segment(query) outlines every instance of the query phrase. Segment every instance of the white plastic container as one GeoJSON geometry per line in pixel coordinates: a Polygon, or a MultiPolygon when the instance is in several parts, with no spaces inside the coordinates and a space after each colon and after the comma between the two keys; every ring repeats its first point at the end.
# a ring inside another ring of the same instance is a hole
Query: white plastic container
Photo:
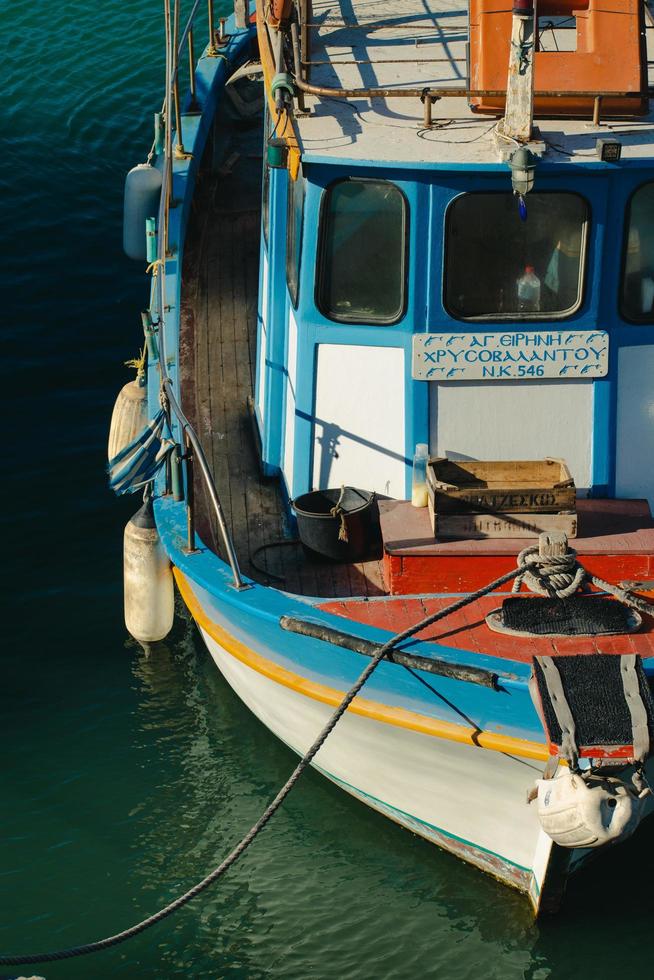
{"type": "Polygon", "coordinates": [[[427,477],[427,468],[429,452],[427,444],[417,444],[414,456],[413,463],[412,494],[411,501],[413,506],[419,508],[426,507],[428,502],[427,477]]]}

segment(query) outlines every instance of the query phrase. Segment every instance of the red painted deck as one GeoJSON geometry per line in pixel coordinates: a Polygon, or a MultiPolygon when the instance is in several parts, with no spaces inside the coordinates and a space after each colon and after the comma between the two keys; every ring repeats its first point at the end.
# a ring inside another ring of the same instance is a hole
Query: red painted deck
{"type": "MultiPolygon", "coordinates": [[[[386,588],[392,596],[428,593],[457,593],[474,591],[515,567],[517,553],[538,542],[534,539],[438,540],[433,536],[426,508],[414,508],[408,501],[380,501],[381,526],[384,543],[384,573],[386,588]]],[[[579,535],[571,543],[585,567],[591,572],[612,582],[627,580],[640,581],[654,578],[654,523],[647,502],[643,500],[592,500],[578,499],[579,535]]]]}
{"type": "MultiPolygon", "coordinates": [[[[595,637],[515,637],[490,631],[485,622],[486,614],[501,605],[501,596],[493,595],[480,600],[418,634],[416,638],[477,653],[530,663],[534,656],[637,653],[644,658],[654,657],[654,619],[645,616],[641,631],[627,635],[595,637]]],[[[395,598],[362,600],[350,599],[321,603],[319,608],[350,620],[367,624],[396,634],[432,613],[452,603],[452,597],[423,598],[395,598]]]]}

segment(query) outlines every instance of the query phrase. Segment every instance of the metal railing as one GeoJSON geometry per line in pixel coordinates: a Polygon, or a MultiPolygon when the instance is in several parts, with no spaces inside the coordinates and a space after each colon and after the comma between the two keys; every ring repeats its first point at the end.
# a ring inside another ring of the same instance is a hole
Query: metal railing
{"type": "MultiPolygon", "coordinates": [[[[183,119],[179,80],[181,63],[185,60],[185,47],[188,50],[189,84],[189,107],[196,107],[194,47],[194,29],[202,0],[195,1],[180,36],[180,14],[181,0],[164,0],[164,17],[166,40],[166,71],[165,94],[162,110],[164,128],[162,182],[158,226],[158,249],[154,272],[156,284],[153,290],[153,301],[158,322],[158,360],[162,398],[172,431],[174,417],[179,423],[183,453],[176,449],[179,459],[184,462],[185,478],[184,494],[187,516],[187,552],[196,552],[196,513],[194,489],[194,463],[197,462],[213,513],[216,519],[226,558],[230,566],[235,589],[249,588],[243,579],[235,549],[209,463],[198,435],[184,413],[175,393],[175,387],[167,366],[165,321],[168,308],[166,302],[166,262],[170,257],[170,211],[178,205],[173,196],[173,159],[188,159],[183,140],[183,119]]],[[[207,0],[208,43],[205,54],[215,57],[219,55],[218,47],[225,39],[223,18],[219,30],[215,29],[214,0],[207,0]]],[[[177,274],[181,277],[181,262],[177,274]]]]}
{"type": "MultiPolygon", "coordinates": [[[[462,30],[457,26],[446,27],[436,24],[404,24],[386,20],[380,21],[369,20],[359,21],[336,18],[317,20],[312,19],[311,0],[295,0],[296,19],[290,23],[290,45],[292,52],[292,70],[295,86],[301,96],[307,95],[345,99],[369,99],[408,98],[419,99],[424,108],[424,125],[431,125],[431,104],[442,99],[457,98],[506,98],[506,89],[475,89],[468,85],[436,87],[427,86],[419,88],[396,85],[384,87],[351,88],[312,84],[310,80],[311,68],[326,64],[355,65],[364,64],[371,65],[395,63],[393,59],[339,60],[316,60],[312,59],[313,33],[331,29],[354,30],[373,32],[381,30],[435,32],[439,39],[444,32],[462,30]]],[[[535,98],[564,100],[586,99],[593,101],[593,120],[599,123],[603,101],[609,99],[634,99],[647,97],[651,92],[596,89],[586,91],[538,90],[533,93],[535,98]]],[[[403,58],[401,64],[410,65],[446,60],[454,63],[465,59],[449,58],[403,58]]],[[[652,14],[647,0],[643,0],[645,13],[652,19],[652,14]]],[[[323,37],[324,48],[328,49],[328,41],[323,37]]]]}

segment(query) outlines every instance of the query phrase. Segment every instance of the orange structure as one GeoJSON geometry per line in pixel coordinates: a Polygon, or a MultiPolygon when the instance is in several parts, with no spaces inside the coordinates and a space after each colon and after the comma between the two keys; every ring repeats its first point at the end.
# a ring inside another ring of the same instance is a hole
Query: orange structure
{"type": "MultiPolygon", "coordinates": [[[[543,26],[543,17],[575,17],[575,23],[564,26],[576,28],[576,50],[535,51],[535,92],[607,93],[602,100],[602,115],[626,115],[643,114],[648,111],[644,6],[641,0],[540,0],[537,6],[540,30],[543,26]]],[[[506,90],[513,11],[507,0],[470,0],[470,81],[472,90],[506,90]]],[[[540,97],[536,94],[534,112],[541,115],[583,115],[593,113],[593,97],[540,97]]],[[[503,97],[482,96],[470,100],[475,111],[502,114],[506,102],[503,97]]]]}

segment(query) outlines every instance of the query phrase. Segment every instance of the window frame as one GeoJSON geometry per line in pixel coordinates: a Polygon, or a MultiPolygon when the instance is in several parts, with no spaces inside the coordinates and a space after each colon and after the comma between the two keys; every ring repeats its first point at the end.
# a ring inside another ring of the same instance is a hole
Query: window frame
{"type": "Polygon", "coordinates": [[[286,282],[289,295],[293,308],[297,309],[299,299],[300,287],[306,189],[306,183],[301,165],[294,181],[288,173],[287,190],[285,265],[286,282]],[[296,203],[295,190],[299,185],[301,189],[301,204],[299,212],[299,229],[296,223],[296,203]],[[293,276],[289,275],[291,271],[295,272],[293,276]]]}
{"type": "Polygon", "coordinates": [[[408,304],[409,243],[410,231],[410,206],[406,193],[393,181],[375,177],[348,176],[337,178],[323,189],[319,213],[317,260],[314,287],[314,299],[317,310],[330,322],[367,326],[392,326],[402,321],[406,316],[408,304]],[[402,231],[403,241],[402,256],[401,301],[398,314],[391,317],[349,316],[328,312],[323,302],[322,289],[326,264],[327,226],[327,211],[331,193],[336,186],[344,183],[361,183],[390,185],[400,196],[402,204],[402,231]]]}
{"type": "MultiPolygon", "coordinates": [[[[451,214],[457,202],[464,198],[475,196],[512,195],[512,191],[469,191],[463,192],[452,198],[447,205],[444,216],[443,253],[443,266],[441,294],[443,308],[449,317],[460,322],[491,322],[496,323],[527,322],[540,323],[544,321],[562,322],[575,316],[583,307],[586,299],[587,283],[593,214],[591,203],[584,195],[575,190],[563,189],[548,189],[535,192],[544,195],[569,195],[578,198],[585,206],[586,214],[582,229],[578,296],[574,306],[562,312],[525,313],[515,312],[508,314],[485,314],[466,316],[456,312],[448,305],[447,296],[450,243],[450,228],[451,214]]],[[[529,195],[526,199],[529,206],[529,195]]]]}
{"type": "Polygon", "coordinates": [[[654,187],[654,178],[644,181],[634,188],[627,199],[624,217],[623,239],[618,301],[618,309],[620,317],[627,323],[638,326],[654,326],[654,306],[650,313],[637,318],[627,315],[624,306],[624,295],[629,236],[631,225],[631,219],[634,197],[644,188],[650,186],[654,187]]]}

